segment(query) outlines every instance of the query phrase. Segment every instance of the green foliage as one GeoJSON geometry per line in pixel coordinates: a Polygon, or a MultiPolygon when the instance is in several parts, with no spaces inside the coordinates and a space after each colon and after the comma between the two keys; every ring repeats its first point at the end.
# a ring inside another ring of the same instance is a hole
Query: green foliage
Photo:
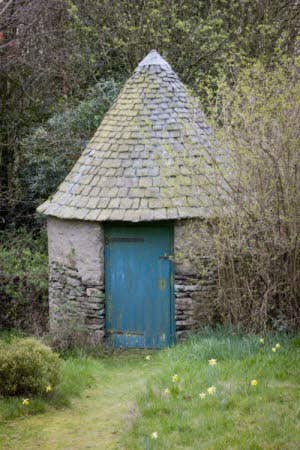
{"type": "Polygon", "coordinates": [[[0,399],[0,413],[3,419],[0,425],[0,447],[34,448],[38,445],[46,448],[49,443],[54,447],[69,447],[71,429],[72,441],[81,448],[99,446],[99,423],[101,423],[101,445],[105,447],[139,448],[198,448],[201,441],[204,448],[216,449],[237,448],[248,449],[253,443],[253,448],[297,448],[298,439],[297,402],[299,395],[299,345],[297,348],[297,336],[289,340],[285,335],[264,335],[265,341],[261,343],[258,336],[250,336],[232,328],[228,330],[219,328],[215,330],[206,330],[201,334],[172,348],[157,352],[150,352],[151,357],[146,359],[147,353],[135,350],[118,352],[110,357],[101,360],[88,358],[83,354],[79,357],[69,357],[62,361],[62,373],[60,382],[49,397],[30,397],[28,406],[22,406],[22,398],[0,399]],[[173,374],[179,374],[178,394],[174,395],[165,393],[166,387],[173,388],[173,374]],[[216,393],[202,400],[198,395],[213,384],[216,388],[216,393]],[[44,409],[48,415],[8,422],[18,416],[33,415],[44,409]],[[81,394],[87,387],[93,387],[78,401],[72,402],[72,410],[66,410],[70,399],[81,394]],[[210,366],[207,361],[212,358],[218,359],[216,366],[210,366]],[[83,414],[87,426],[86,433],[82,433],[83,414]],[[282,346],[273,353],[271,349],[278,343],[282,346]],[[253,388],[250,383],[255,378],[259,383],[253,388]],[[157,440],[150,438],[155,430],[158,434],[157,440]],[[65,409],[56,412],[53,407],[65,409]]]}
{"type": "MultiPolygon", "coordinates": [[[[41,388],[40,392],[28,395],[28,405],[23,405],[24,398],[28,394],[0,397],[0,418],[7,420],[11,420],[26,415],[34,415],[44,413],[52,407],[59,409],[61,408],[70,407],[72,398],[80,396],[85,389],[90,387],[95,384],[96,375],[101,370],[102,366],[101,362],[94,360],[83,355],[80,357],[69,357],[64,360],[59,360],[59,364],[57,364],[57,354],[52,353],[55,357],[55,363],[59,368],[59,378],[56,384],[51,384],[51,392],[46,392],[45,387],[49,386],[50,382],[45,385],[41,383],[41,388]]],[[[7,344],[4,339],[0,344],[0,353],[2,356],[2,350],[7,344]]],[[[11,343],[21,341],[20,339],[16,340],[13,334],[10,338],[11,343]]],[[[27,348],[27,344],[22,343],[21,346],[27,348]]],[[[50,378],[44,379],[46,383],[50,378]]],[[[0,337],[2,341],[3,336],[1,333],[0,337]]],[[[32,372],[29,367],[28,372],[32,372]]],[[[46,347],[48,351],[50,347],[46,347]]],[[[23,340],[28,342],[28,339],[23,340]]],[[[44,348],[45,346],[39,343],[44,348]]]]}
{"type": "Polygon", "coordinates": [[[38,341],[32,338],[22,339],[15,338],[11,343],[1,343],[0,350],[0,395],[6,396],[11,395],[20,395],[43,394],[47,393],[47,386],[49,390],[58,384],[60,373],[60,360],[58,354],[54,353],[50,348],[38,341]]]}
{"type": "MultiPolygon", "coordinates": [[[[222,323],[240,324],[252,331],[260,331],[270,327],[282,331],[299,327],[299,311],[300,283],[299,274],[300,254],[297,219],[299,212],[299,159],[300,129],[299,122],[300,100],[299,59],[282,58],[281,62],[270,69],[260,62],[256,62],[240,71],[234,85],[220,82],[215,111],[215,129],[220,121],[222,125],[217,134],[214,153],[205,150],[209,161],[214,169],[214,177],[207,174],[203,188],[207,191],[213,213],[219,220],[214,225],[214,247],[210,252],[218,278],[218,292],[214,304],[214,308],[222,323]]],[[[203,269],[203,264],[199,259],[199,274],[203,269]]]]}
{"type": "MultiPolygon", "coordinates": [[[[217,265],[220,281],[217,309],[222,321],[241,322],[253,330],[272,326],[280,330],[296,325],[299,308],[299,277],[296,270],[299,260],[299,250],[295,230],[296,206],[299,200],[295,192],[297,169],[296,152],[299,145],[296,71],[291,57],[298,52],[299,7],[296,0],[266,2],[215,0],[209,1],[189,0],[113,1],[107,0],[66,0],[62,2],[41,0],[23,5],[12,2],[0,17],[0,28],[6,31],[0,43],[1,72],[0,81],[0,202],[1,226],[29,224],[33,228],[41,227],[42,219],[34,214],[36,206],[52,194],[76,160],[118,92],[122,81],[130,75],[138,63],[153,47],[168,59],[181,78],[199,97],[206,112],[213,117],[216,112],[216,123],[225,125],[220,140],[229,151],[228,160],[240,178],[228,183],[228,173],[217,167],[224,179],[219,197],[229,196],[234,199],[235,205],[219,232],[217,265]]],[[[43,253],[26,247],[18,252],[12,243],[12,250],[5,245],[0,255],[1,302],[0,323],[34,329],[31,318],[46,317],[46,259],[43,253]]]]}
{"type": "Polygon", "coordinates": [[[58,185],[65,177],[100,123],[104,115],[119,91],[120,85],[112,79],[99,82],[87,93],[86,97],[75,106],[71,106],[62,112],[51,117],[44,126],[40,126],[36,129],[22,141],[24,164],[21,174],[24,188],[28,193],[30,201],[30,205],[32,209],[54,192],[58,185]]]}
{"type": "Polygon", "coordinates": [[[82,125],[88,129],[82,134],[70,132],[68,118],[61,114],[58,123],[66,119],[66,135],[63,139],[46,121],[64,106],[69,109],[85,97],[85,92],[99,80],[123,79],[131,74],[137,63],[154,47],[167,58],[184,82],[195,91],[206,110],[215,98],[219,81],[224,79],[233,84],[239,69],[255,59],[260,60],[270,67],[284,56],[297,52],[297,38],[299,18],[299,9],[296,0],[266,2],[215,0],[210,1],[186,0],[116,1],[104,0],[66,0],[61,2],[42,0],[38,2],[31,2],[25,6],[12,2],[0,17],[0,26],[5,32],[0,44],[1,74],[0,167],[1,212],[5,226],[10,223],[23,223],[24,219],[31,221],[36,203],[54,190],[78,155],[94,126],[92,118],[88,124],[83,110],[82,125]],[[31,136],[33,147],[32,154],[30,147],[31,136]]]}
{"type": "Polygon", "coordinates": [[[25,230],[19,230],[17,234],[6,232],[1,234],[0,253],[0,264],[1,268],[0,277],[0,297],[1,301],[0,322],[2,328],[20,328],[29,332],[39,332],[46,328],[48,319],[48,265],[46,247],[46,236],[44,232],[38,236],[34,237],[25,230]]]}
{"type": "Polygon", "coordinates": [[[299,435],[299,427],[297,423],[297,398],[299,401],[299,351],[287,337],[266,335],[264,343],[260,343],[259,337],[240,333],[232,334],[220,329],[216,333],[212,332],[205,333],[171,349],[162,351],[148,363],[161,368],[160,372],[151,378],[146,391],[140,395],[136,420],[129,432],[124,435],[122,443],[123,447],[133,449],[147,448],[151,449],[198,448],[201,441],[201,448],[210,449],[241,448],[281,448],[292,449],[296,447],[299,435]],[[179,394],[174,395],[173,374],[178,374],[179,382],[175,384],[179,394]],[[210,395],[207,390],[211,386],[216,387],[216,392],[210,395]],[[207,362],[212,358],[216,359],[216,365],[212,366],[207,362]],[[251,386],[251,380],[257,380],[257,386],[251,386]],[[280,348],[273,352],[276,343],[280,344],[280,348]],[[157,439],[153,438],[153,432],[157,432],[157,439]]]}
{"type": "Polygon", "coordinates": [[[283,7],[282,1],[266,2],[259,5],[251,0],[243,1],[215,0],[211,1],[185,0],[181,2],[174,0],[167,1],[159,0],[129,2],[94,1],[68,0],[67,5],[70,21],[68,25],[70,37],[80,48],[77,54],[71,55],[68,63],[74,65],[75,61],[84,71],[90,63],[90,69],[101,76],[108,73],[116,74],[123,73],[128,75],[151,48],[155,48],[167,57],[184,81],[202,97],[202,101],[206,104],[207,96],[216,91],[218,80],[223,77],[231,78],[241,61],[251,58],[259,58],[268,63],[279,57],[277,51],[292,52],[296,41],[298,14],[293,0],[283,7]]]}

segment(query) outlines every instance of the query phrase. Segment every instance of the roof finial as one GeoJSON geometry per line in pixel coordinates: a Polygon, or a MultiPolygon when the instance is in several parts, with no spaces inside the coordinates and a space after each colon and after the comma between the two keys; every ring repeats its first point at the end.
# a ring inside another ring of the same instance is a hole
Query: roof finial
{"type": "Polygon", "coordinates": [[[167,61],[161,57],[161,55],[155,50],[151,50],[148,54],[138,65],[137,70],[142,67],[144,66],[157,65],[163,68],[168,70],[172,70],[171,67],[167,61]]]}

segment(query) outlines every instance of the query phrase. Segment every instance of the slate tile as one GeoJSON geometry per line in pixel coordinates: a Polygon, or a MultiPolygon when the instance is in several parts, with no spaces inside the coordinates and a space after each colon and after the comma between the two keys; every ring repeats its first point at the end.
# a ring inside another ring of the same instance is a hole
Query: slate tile
{"type": "Polygon", "coordinates": [[[218,156],[211,136],[212,130],[206,123],[197,101],[192,99],[184,86],[170,67],[163,59],[160,64],[148,65],[141,62],[103,119],[101,124],[79,159],[58,189],[56,194],[37,209],[41,212],[63,218],[73,218],[98,221],[113,220],[129,220],[133,221],[173,219],[187,217],[208,216],[207,197],[201,185],[214,174],[206,151],[214,153],[214,157],[222,161],[223,155],[218,156]]]}

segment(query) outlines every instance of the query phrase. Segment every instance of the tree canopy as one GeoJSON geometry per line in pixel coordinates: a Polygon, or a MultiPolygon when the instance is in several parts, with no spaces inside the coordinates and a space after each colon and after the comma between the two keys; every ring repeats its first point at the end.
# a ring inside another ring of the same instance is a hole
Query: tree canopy
{"type": "MultiPolygon", "coordinates": [[[[70,165],[64,164],[65,170],[54,169],[48,188],[38,193],[33,193],[33,181],[39,174],[32,175],[32,169],[36,163],[36,143],[32,139],[40,140],[40,133],[47,133],[45,153],[49,164],[55,167],[71,152],[73,158],[78,155],[80,145],[67,142],[70,137],[58,139],[59,121],[66,121],[66,128],[70,127],[71,115],[82,118],[80,137],[82,144],[88,139],[99,123],[115,94],[97,108],[91,122],[86,126],[90,112],[88,104],[91,100],[91,92],[101,83],[118,86],[132,71],[140,60],[154,47],[167,58],[181,78],[199,97],[207,113],[215,99],[219,80],[225,80],[233,86],[240,69],[260,59],[268,68],[280,60],[282,54],[294,55],[299,45],[297,38],[299,18],[299,6],[297,0],[277,0],[272,2],[265,0],[213,0],[209,2],[196,0],[138,0],[134,2],[123,0],[3,0],[0,5],[0,181],[1,227],[27,222],[31,223],[37,199],[53,190],[70,165]],[[31,148],[33,160],[28,160],[31,148]]],[[[42,170],[42,156],[37,167],[42,170]]]]}

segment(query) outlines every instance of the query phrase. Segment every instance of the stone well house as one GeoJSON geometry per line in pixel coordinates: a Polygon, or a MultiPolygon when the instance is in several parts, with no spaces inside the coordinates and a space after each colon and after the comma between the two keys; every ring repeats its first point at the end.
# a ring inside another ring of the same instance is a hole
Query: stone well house
{"type": "Polygon", "coordinates": [[[202,272],[198,270],[199,262],[204,266],[210,254],[211,238],[209,223],[212,213],[205,190],[205,181],[211,169],[205,156],[207,152],[213,152],[211,132],[196,100],[191,97],[168,63],[155,51],[151,51],[141,62],[127,82],[84,151],[55,194],[39,207],[38,211],[48,216],[48,230],[50,273],[49,286],[50,326],[54,333],[57,327],[84,327],[95,341],[105,339],[112,345],[123,347],[161,347],[172,344],[180,334],[191,332],[207,321],[207,306],[214,294],[213,274],[209,269],[202,272]]]}

